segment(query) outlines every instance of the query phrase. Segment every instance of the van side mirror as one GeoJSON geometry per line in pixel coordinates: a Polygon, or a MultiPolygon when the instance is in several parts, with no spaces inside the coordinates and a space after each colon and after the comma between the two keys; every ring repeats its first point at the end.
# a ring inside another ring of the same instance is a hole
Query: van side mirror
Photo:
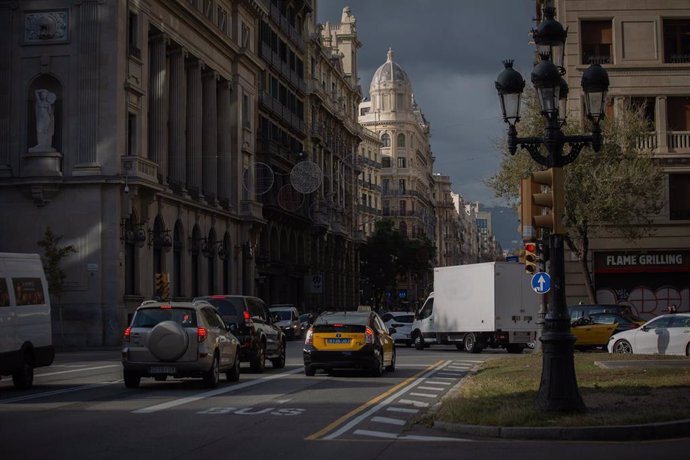
{"type": "Polygon", "coordinates": [[[394,328],[392,326],[389,330],[389,334],[391,335],[396,333],[398,331],[394,328]]]}

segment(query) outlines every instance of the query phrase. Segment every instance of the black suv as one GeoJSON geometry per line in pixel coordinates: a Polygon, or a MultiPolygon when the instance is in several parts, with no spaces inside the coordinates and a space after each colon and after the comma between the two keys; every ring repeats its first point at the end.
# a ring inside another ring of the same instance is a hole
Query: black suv
{"type": "Polygon", "coordinates": [[[275,321],[262,299],[256,297],[239,295],[216,295],[197,298],[193,300],[204,300],[215,306],[226,324],[236,324],[238,328],[233,330],[240,343],[240,361],[249,362],[252,372],[263,372],[266,358],[270,360],[274,368],[281,368],[285,367],[286,347],[286,337],[282,330],[274,324],[275,321]]]}

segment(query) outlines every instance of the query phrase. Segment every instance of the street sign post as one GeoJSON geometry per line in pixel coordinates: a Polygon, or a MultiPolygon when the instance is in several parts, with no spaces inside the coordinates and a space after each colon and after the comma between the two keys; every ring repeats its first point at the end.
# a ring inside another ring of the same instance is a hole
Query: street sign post
{"type": "Polygon", "coordinates": [[[551,279],[548,273],[543,272],[539,272],[534,274],[531,280],[531,285],[533,290],[539,294],[543,294],[547,293],[550,289],[551,279]]]}

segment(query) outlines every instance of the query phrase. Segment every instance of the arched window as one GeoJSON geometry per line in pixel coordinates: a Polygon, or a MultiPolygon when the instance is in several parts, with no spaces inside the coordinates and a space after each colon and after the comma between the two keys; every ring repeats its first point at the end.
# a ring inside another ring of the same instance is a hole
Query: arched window
{"type": "Polygon", "coordinates": [[[383,145],[381,146],[386,147],[390,147],[390,135],[386,133],[384,133],[381,138],[383,145]]]}
{"type": "Polygon", "coordinates": [[[397,147],[403,147],[403,149],[406,145],[405,144],[405,135],[401,133],[402,134],[398,134],[397,139],[397,147]]]}
{"type": "Polygon", "coordinates": [[[182,266],[183,244],[183,240],[184,236],[183,231],[183,227],[181,221],[179,221],[175,224],[173,240],[173,297],[183,297],[183,279],[182,266]]]}
{"type": "Polygon", "coordinates": [[[224,251],[223,254],[219,253],[219,257],[221,257],[222,263],[222,293],[226,294],[230,292],[230,254],[232,246],[231,247],[230,237],[229,233],[226,232],[224,236],[222,249],[223,247],[224,251]]]}
{"type": "Polygon", "coordinates": [[[191,255],[191,282],[192,297],[200,296],[199,289],[200,284],[199,279],[200,272],[199,267],[199,259],[201,240],[201,236],[199,226],[195,224],[192,234],[192,240],[190,249],[191,255]]]}

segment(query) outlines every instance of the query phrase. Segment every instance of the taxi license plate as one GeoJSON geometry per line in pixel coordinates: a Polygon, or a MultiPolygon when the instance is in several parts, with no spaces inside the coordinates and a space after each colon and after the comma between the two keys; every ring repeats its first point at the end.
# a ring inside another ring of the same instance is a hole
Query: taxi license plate
{"type": "Polygon", "coordinates": [[[149,371],[152,374],[173,374],[177,371],[175,367],[151,367],[149,371]]]}
{"type": "Polygon", "coordinates": [[[350,343],[351,339],[347,338],[333,338],[329,339],[326,339],[326,343],[329,344],[346,344],[350,343]]]}

